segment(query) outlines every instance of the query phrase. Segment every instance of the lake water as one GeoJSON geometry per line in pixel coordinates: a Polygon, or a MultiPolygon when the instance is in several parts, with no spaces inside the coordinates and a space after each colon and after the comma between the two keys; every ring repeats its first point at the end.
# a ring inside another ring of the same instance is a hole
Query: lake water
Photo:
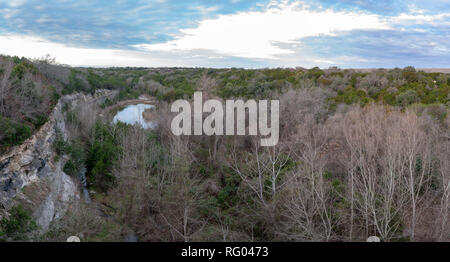
{"type": "Polygon", "coordinates": [[[153,128],[157,125],[155,121],[146,121],[143,117],[143,112],[147,109],[152,109],[156,107],[154,105],[146,104],[137,104],[135,105],[129,105],[120,111],[115,115],[113,119],[113,123],[117,123],[119,121],[128,124],[135,125],[139,125],[145,129],[153,128]]]}

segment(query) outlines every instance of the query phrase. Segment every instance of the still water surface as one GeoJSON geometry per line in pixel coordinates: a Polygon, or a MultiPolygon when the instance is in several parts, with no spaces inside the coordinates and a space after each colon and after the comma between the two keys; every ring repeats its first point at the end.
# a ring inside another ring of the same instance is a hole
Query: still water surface
{"type": "Polygon", "coordinates": [[[115,115],[113,119],[113,123],[117,123],[119,121],[128,124],[135,125],[139,125],[145,129],[153,128],[157,125],[155,121],[146,121],[143,117],[143,112],[147,109],[152,109],[156,107],[154,105],[146,104],[137,104],[135,105],[129,105],[120,111],[115,115]]]}

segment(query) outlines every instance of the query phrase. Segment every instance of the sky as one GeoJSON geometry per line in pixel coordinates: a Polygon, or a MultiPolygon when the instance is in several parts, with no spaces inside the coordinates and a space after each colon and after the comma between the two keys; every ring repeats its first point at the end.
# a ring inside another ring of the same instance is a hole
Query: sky
{"type": "Polygon", "coordinates": [[[335,66],[343,68],[387,68],[411,66],[418,68],[450,68],[450,0],[312,0],[308,1],[272,0],[137,0],[133,1],[119,0],[0,0],[0,54],[39,58],[49,54],[60,63],[75,66],[198,67],[230,68],[303,67],[310,68],[316,66],[323,68],[335,66]]]}

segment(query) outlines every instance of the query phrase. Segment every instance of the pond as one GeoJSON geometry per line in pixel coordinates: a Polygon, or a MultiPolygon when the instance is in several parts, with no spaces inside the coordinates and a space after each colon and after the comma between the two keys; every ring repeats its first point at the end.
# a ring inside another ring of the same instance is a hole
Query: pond
{"type": "Polygon", "coordinates": [[[113,123],[117,123],[119,121],[127,124],[134,125],[139,125],[145,129],[154,129],[157,125],[156,121],[152,121],[148,119],[148,117],[144,118],[144,111],[148,114],[156,107],[154,105],[146,104],[137,104],[135,105],[129,105],[127,106],[116,114],[113,119],[113,123]]]}

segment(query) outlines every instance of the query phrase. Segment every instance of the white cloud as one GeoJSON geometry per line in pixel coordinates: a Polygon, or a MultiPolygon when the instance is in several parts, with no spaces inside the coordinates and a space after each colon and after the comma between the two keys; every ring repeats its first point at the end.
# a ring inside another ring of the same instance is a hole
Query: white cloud
{"type": "Polygon", "coordinates": [[[0,9],[0,13],[3,17],[4,19],[8,20],[17,15],[18,13],[19,15],[19,10],[15,9],[7,8],[2,8],[4,9],[0,9]]]}
{"type": "Polygon", "coordinates": [[[198,6],[193,6],[189,7],[189,9],[196,11],[203,15],[206,15],[212,12],[214,12],[220,9],[218,6],[214,6],[208,7],[202,5],[196,5],[198,6]]]}
{"type": "Polygon", "coordinates": [[[26,3],[26,0],[12,0],[8,1],[8,4],[12,7],[17,7],[22,5],[26,3]]]}
{"type": "Polygon", "coordinates": [[[294,43],[301,38],[322,35],[334,35],[341,31],[348,31],[360,29],[375,30],[390,28],[379,16],[360,12],[339,12],[331,10],[312,10],[305,6],[301,6],[299,3],[289,4],[285,2],[277,3],[272,2],[263,11],[253,11],[227,15],[222,15],[214,19],[202,20],[197,27],[189,29],[181,29],[181,34],[174,40],[159,44],[142,44],[135,47],[150,51],[167,51],[171,52],[195,50],[200,49],[213,51],[220,54],[247,58],[274,59],[278,55],[289,54],[293,51],[279,47],[276,43],[294,43]]]}
{"type": "Polygon", "coordinates": [[[423,24],[430,25],[439,25],[437,26],[449,25],[450,23],[447,18],[450,18],[450,13],[444,13],[432,15],[423,15],[425,14],[414,12],[416,13],[403,13],[396,17],[392,18],[392,23],[403,24],[418,24],[425,25],[423,24]]]}
{"type": "Polygon", "coordinates": [[[157,67],[162,66],[183,66],[182,61],[163,59],[152,57],[145,53],[126,50],[110,49],[77,48],[55,43],[36,37],[12,35],[0,35],[0,53],[6,55],[33,58],[40,58],[47,54],[49,54],[61,63],[77,66],[151,66],[157,67]]]}
{"type": "MultiPolygon", "coordinates": [[[[307,37],[336,35],[354,30],[382,30],[409,31],[426,34],[429,30],[423,25],[444,26],[449,25],[450,13],[428,14],[412,7],[405,13],[395,16],[386,17],[355,11],[337,11],[321,9],[312,9],[306,5],[292,4],[287,1],[272,1],[261,9],[226,15],[221,15],[213,19],[201,19],[196,28],[180,29],[181,33],[174,36],[174,40],[158,44],[138,44],[139,51],[111,49],[78,48],[52,42],[39,37],[12,35],[0,35],[0,53],[4,54],[38,58],[48,54],[56,58],[57,62],[78,66],[143,66],[148,67],[171,66],[211,66],[215,67],[248,66],[252,67],[297,66],[316,66],[327,67],[331,65],[346,66],[350,67],[359,64],[377,63],[381,65],[384,61],[375,61],[373,57],[364,58],[346,53],[333,52],[334,46],[327,46],[325,51],[317,54],[307,46],[307,37]],[[249,59],[234,59],[237,57],[249,59]]],[[[398,47],[422,52],[426,55],[449,55],[446,38],[444,34],[433,37],[427,36],[422,39],[418,37],[406,38],[391,44],[398,47]]],[[[12,20],[17,28],[25,27],[23,22],[15,17],[19,9],[9,7],[0,10],[0,16],[12,20]]],[[[97,39],[100,35],[92,33],[75,34],[71,36],[84,43],[97,39]]],[[[53,23],[61,25],[62,21],[54,21],[51,16],[42,15],[36,19],[36,23],[53,23]]],[[[216,6],[206,10],[201,6],[193,6],[198,11],[210,12],[216,10],[216,6]]],[[[109,32],[100,32],[103,39],[115,39],[109,32]]],[[[100,20],[100,25],[108,23],[108,18],[100,20]]],[[[387,38],[385,42],[394,41],[387,38]]]]}

